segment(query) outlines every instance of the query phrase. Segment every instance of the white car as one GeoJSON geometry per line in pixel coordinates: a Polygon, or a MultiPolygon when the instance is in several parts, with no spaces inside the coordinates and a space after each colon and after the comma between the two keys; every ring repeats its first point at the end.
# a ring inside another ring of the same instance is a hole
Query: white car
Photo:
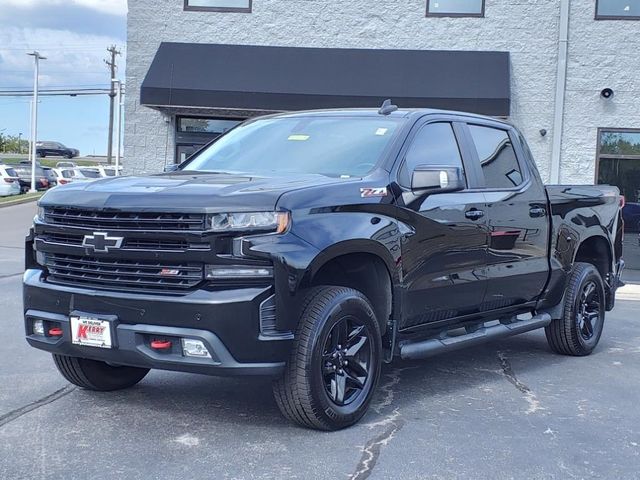
{"type": "Polygon", "coordinates": [[[74,180],[93,181],[102,178],[101,173],[94,167],[79,167],[71,169],[74,173],[74,180]]]}
{"type": "Polygon", "coordinates": [[[19,195],[21,191],[18,175],[13,168],[5,165],[0,165],[0,196],[6,196],[19,195]]]}
{"type": "Polygon", "coordinates": [[[73,169],[69,168],[53,168],[52,170],[56,176],[56,180],[58,185],[65,185],[73,182],[74,178],[74,174],[73,169]]]}
{"type": "Polygon", "coordinates": [[[97,166],[93,167],[86,167],[82,169],[84,170],[89,169],[94,170],[98,172],[102,178],[118,176],[120,175],[123,167],[119,166],[117,170],[115,166],[97,166]]]}

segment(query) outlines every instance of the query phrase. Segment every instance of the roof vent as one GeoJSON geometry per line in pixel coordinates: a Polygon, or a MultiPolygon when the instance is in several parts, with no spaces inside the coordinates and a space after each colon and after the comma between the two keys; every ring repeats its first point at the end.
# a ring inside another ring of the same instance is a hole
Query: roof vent
{"type": "Polygon", "coordinates": [[[388,115],[398,110],[398,106],[397,106],[393,104],[392,103],[391,99],[386,99],[383,103],[381,107],[378,112],[381,115],[388,115]]]}

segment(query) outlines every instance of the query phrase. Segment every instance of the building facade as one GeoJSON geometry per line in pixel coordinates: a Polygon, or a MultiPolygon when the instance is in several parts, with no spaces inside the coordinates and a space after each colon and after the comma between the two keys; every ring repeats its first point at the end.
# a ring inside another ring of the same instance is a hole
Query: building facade
{"type": "Polygon", "coordinates": [[[639,201],[640,175],[640,0],[391,0],[383,3],[364,0],[133,0],[129,2],[125,150],[125,168],[128,173],[159,172],[165,165],[186,159],[197,148],[242,119],[270,111],[335,106],[377,106],[388,96],[402,107],[429,106],[469,110],[507,118],[525,133],[544,180],[566,183],[593,183],[598,181],[618,184],[631,201],[639,201]],[[344,75],[336,75],[335,65],[346,65],[344,75]],[[313,67],[322,64],[316,76],[313,67]]]}

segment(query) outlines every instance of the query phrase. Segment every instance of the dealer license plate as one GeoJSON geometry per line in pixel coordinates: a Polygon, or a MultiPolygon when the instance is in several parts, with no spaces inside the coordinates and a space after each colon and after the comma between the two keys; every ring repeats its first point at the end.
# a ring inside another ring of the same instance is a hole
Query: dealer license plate
{"type": "Polygon", "coordinates": [[[77,316],[70,316],[72,336],[72,344],[102,348],[112,348],[111,325],[109,321],[97,319],[97,318],[77,316]]]}

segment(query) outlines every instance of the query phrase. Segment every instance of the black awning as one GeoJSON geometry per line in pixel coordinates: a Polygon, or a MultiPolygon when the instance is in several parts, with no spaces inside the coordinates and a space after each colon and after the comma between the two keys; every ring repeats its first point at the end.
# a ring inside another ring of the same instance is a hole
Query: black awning
{"type": "Polygon", "coordinates": [[[193,107],[252,110],[294,110],[324,108],[377,107],[388,97],[403,108],[427,107],[467,111],[496,116],[508,116],[510,112],[510,64],[508,52],[449,51],[386,50],[274,47],[207,44],[162,43],[142,84],[140,104],[157,107],[193,107]]]}

